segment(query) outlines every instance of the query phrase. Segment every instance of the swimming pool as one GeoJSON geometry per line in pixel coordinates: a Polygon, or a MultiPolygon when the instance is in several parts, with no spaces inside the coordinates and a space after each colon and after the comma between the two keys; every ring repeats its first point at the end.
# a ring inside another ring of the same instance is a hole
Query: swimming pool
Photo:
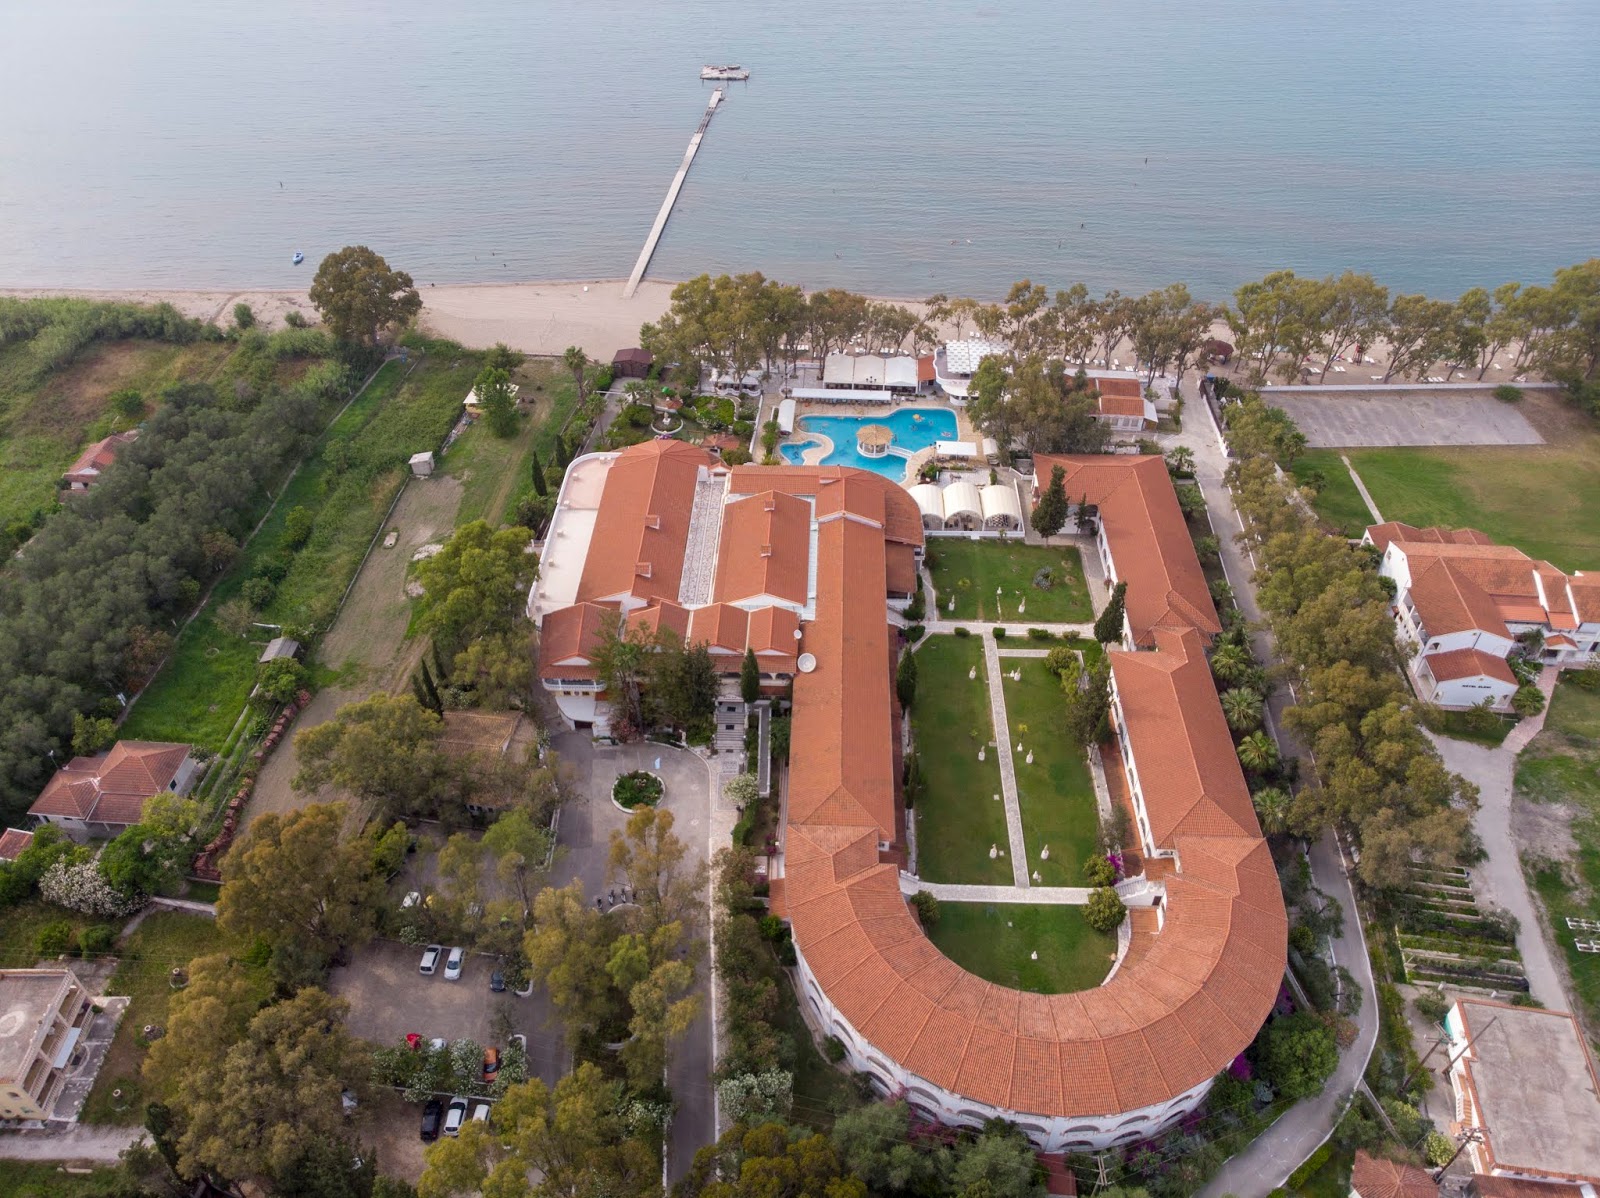
{"type": "Polygon", "coordinates": [[[796,439],[781,446],[781,456],[789,464],[801,464],[805,449],[817,444],[817,436],[802,436],[807,433],[826,436],[834,447],[820,462],[825,465],[849,466],[873,471],[898,482],[904,479],[907,456],[942,440],[955,440],[959,434],[955,414],[947,409],[923,408],[902,408],[886,414],[862,417],[807,415],[799,418],[796,439]],[[893,447],[884,457],[865,457],[858,452],[856,438],[860,427],[869,424],[887,425],[894,434],[893,447]]]}

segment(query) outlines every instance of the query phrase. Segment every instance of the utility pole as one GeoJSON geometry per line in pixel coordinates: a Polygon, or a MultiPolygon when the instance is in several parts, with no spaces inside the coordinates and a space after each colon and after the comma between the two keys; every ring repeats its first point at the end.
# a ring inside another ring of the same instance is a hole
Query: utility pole
{"type": "MultiPolygon", "coordinates": [[[[1478,1031],[1469,1035],[1461,1051],[1449,1060],[1443,1072],[1448,1075],[1454,1066],[1471,1047],[1474,1041],[1497,1022],[1499,1016],[1493,1016],[1478,1031]]],[[[1411,1072],[1407,1076],[1400,1086],[1400,1093],[1405,1094],[1412,1079],[1422,1068],[1437,1049],[1449,1043],[1448,1034],[1441,1037],[1411,1072]]]]}
{"type": "Polygon", "coordinates": [[[1483,1137],[1481,1129],[1471,1128],[1464,1133],[1455,1151],[1447,1162],[1436,1171],[1432,1176],[1437,1183],[1449,1168],[1469,1145],[1480,1143],[1483,1137]]]}

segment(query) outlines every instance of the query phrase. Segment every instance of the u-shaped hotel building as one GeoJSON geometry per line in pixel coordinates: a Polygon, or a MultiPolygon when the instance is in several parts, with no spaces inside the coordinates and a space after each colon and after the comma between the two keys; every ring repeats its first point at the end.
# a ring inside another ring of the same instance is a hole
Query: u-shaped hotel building
{"type": "Polygon", "coordinates": [[[607,706],[590,654],[606,623],[670,628],[708,645],[724,676],[737,676],[747,645],[756,651],[768,687],[794,686],[786,824],[771,886],[773,909],[793,926],[800,997],[815,1022],[844,1043],[850,1064],[927,1116],[960,1127],[1006,1117],[1045,1151],[1103,1148],[1149,1137],[1197,1108],[1214,1078],[1251,1042],[1276,1001],[1285,968],[1286,920],[1277,877],[1232,746],[1203,650],[1219,623],[1162,459],[1151,456],[1039,457],[1039,478],[1063,466],[1069,495],[1099,507],[1096,544],[1108,578],[1128,581],[1125,647],[1111,649],[1115,740],[1145,872],[1128,885],[1131,931],[1107,980],[1089,991],[1050,995],[1020,992],[975,977],[941,954],[926,937],[901,891],[904,830],[898,707],[892,680],[900,642],[889,612],[912,596],[925,539],[919,509],[905,490],[874,473],[835,467],[728,467],[698,446],[657,441],[575,460],[564,480],[528,611],[541,628],[541,678],[573,725],[606,733],[607,706]]]}

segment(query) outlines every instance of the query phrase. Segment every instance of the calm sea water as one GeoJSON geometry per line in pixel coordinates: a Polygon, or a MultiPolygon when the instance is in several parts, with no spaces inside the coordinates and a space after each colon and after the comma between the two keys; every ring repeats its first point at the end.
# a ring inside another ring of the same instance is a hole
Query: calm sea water
{"type": "Polygon", "coordinates": [[[498,0],[463,5],[367,0],[108,0],[65,3],[0,0],[0,285],[244,287],[303,284],[323,252],[365,241],[428,282],[625,276],[706,101],[702,62],[740,61],[755,73],[717,115],[651,270],[657,278],[756,268],[784,280],[919,297],[937,290],[996,295],[1017,277],[1136,290],[1180,279],[1214,298],[1280,265],[1306,273],[1368,268],[1396,287],[1450,295],[1471,284],[1547,278],[1553,268],[1600,253],[1600,15],[1595,0],[820,0],[783,4],[730,0],[498,0]]]}

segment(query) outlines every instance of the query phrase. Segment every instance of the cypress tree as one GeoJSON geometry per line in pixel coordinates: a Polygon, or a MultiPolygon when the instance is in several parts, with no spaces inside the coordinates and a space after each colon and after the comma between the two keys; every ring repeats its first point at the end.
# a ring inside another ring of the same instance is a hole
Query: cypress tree
{"type": "Polygon", "coordinates": [[[1125,613],[1125,594],[1127,587],[1126,582],[1117,582],[1110,601],[1095,622],[1094,633],[1096,640],[1102,644],[1108,644],[1121,640],[1125,613]]]}
{"type": "Polygon", "coordinates": [[[542,498],[548,494],[547,481],[537,451],[532,451],[530,470],[535,493],[542,498]]]}
{"type": "Polygon", "coordinates": [[[910,651],[901,655],[896,674],[896,690],[902,709],[909,710],[914,699],[917,684],[918,670],[915,654],[910,651]]]}
{"type": "Polygon", "coordinates": [[[1069,508],[1064,489],[1065,470],[1058,466],[1053,468],[1049,485],[1032,512],[1031,521],[1035,531],[1044,537],[1054,536],[1067,522],[1069,508]]]}
{"type": "Polygon", "coordinates": [[[432,705],[426,690],[421,681],[420,674],[414,672],[410,680],[412,691],[419,705],[425,709],[432,710],[432,705]]]}
{"type": "Polygon", "coordinates": [[[433,678],[428,670],[427,663],[423,662],[420,666],[422,684],[427,696],[427,706],[437,714],[442,714],[442,704],[433,678]]]}
{"type": "Polygon", "coordinates": [[[752,648],[747,647],[741,670],[740,683],[741,697],[747,705],[753,704],[760,699],[760,668],[752,648]]]}
{"type": "Polygon", "coordinates": [[[450,673],[443,660],[438,642],[434,641],[431,646],[431,655],[433,666],[433,677],[441,681],[447,681],[450,673]]]}

